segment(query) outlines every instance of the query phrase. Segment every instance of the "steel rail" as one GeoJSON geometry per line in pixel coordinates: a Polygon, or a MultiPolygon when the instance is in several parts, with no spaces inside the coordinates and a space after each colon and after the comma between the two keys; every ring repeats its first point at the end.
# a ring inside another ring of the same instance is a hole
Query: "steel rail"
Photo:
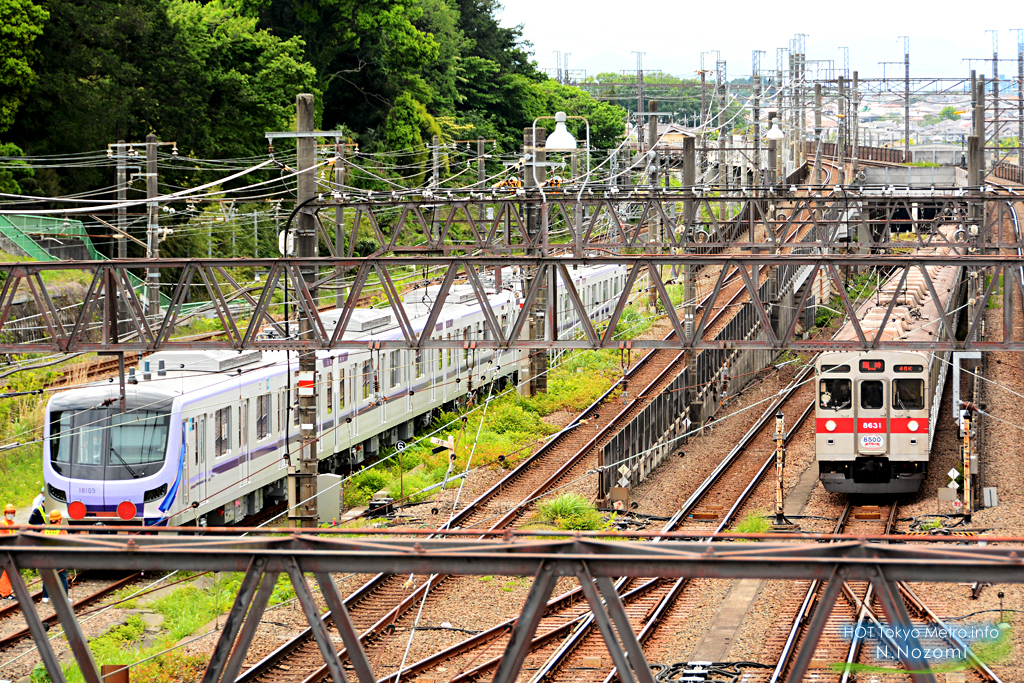
{"type": "MultiPolygon", "coordinates": [[[[643,398],[650,387],[659,385],[682,359],[686,352],[678,352],[658,376],[628,404],[597,434],[583,447],[578,451],[576,456],[560,468],[560,472],[566,471],[584,454],[600,441],[613,427],[617,426],[620,419],[627,414],[637,400],[643,398]]],[[[486,639],[476,636],[414,664],[403,671],[403,675],[420,672],[438,662],[465,652],[486,639]]],[[[725,304],[721,306],[708,323],[708,326],[714,325],[745,290],[741,288],[736,291],[725,304]]],[[[585,621],[573,634],[573,639],[587,633],[592,622],[592,615],[584,615],[572,622],[585,621]]],[[[663,601],[658,613],[662,612],[675,599],[685,582],[676,582],[671,591],[672,601],[667,602],[663,601]]],[[[495,527],[499,528],[504,523],[512,521],[516,513],[525,503],[521,503],[505,515],[495,527]]],[[[531,645],[531,651],[549,641],[552,637],[548,632],[534,639],[531,645]]],[[[473,672],[479,672],[497,664],[500,658],[489,661],[474,668],[473,672]]],[[[733,272],[727,276],[725,282],[731,282],[738,273],[733,272]]],[[[493,636],[492,631],[506,626],[500,625],[488,631],[488,640],[493,636]]],[[[619,597],[624,600],[636,591],[631,591],[619,597]]],[[[666,336],[667,340],[676,334],[673,330],[666,336]]],[[[557,472],[551,479],[556,480],[561,476],[557,472]]],[[[701,306],[707,302],[710,295],[703,300],[701,306]]],[[[505,624],[514,624],[516,620],[511,620],[505,624]]],[[[531,500],[536,496],[532,495],[525,500],[531,500]]],[[[460,680],[458,676],[449,683],[460,680]]],[[[799,422],[807,415],[806,410],[799,422]]],[[[645,359],[649,358],[654,354],[648,354],[645,359]]],[[[795,238],[795,232],[789,239],[795,238]]],[[[582,414],[573,421],[578,421],[582,414]]],[[[665,531],[672,531],[667,526],[665,531]]],[[[393,676],[382,680],[390,680],[393,676]]],[[[573,594],[581,589],[576,589],[573,594]]],[[[550,603],[547,609],[551,608],[550,603]]]]}
{"type": "MultiPolygon", "coordinates": [[[[815,603],[815,598],[819,589],[824,583],[816,579],[811,583],[799,608],[794,618],[793,623],[775,669],[771,675],[768,683],[778,683],[797,651],[796,645],[805,621],[815,603]]],[[[848,500],[834,527],[833,534],[838,534],[848,521],[849,516],[852,509],[852,503],[848,500]]]]}
{"type": "MultiPolygon", "coordinates": [[[[670,519],[662,529],[662,533],[670,533],[680,525],[707,494],[721,479],[724,474],[753,440],[775,415],[778,409],[790,399],[808,373],[813,371],[813,365],[809,365],[791,382],[782,395],[772,403],[724,459],[670,519]]],[[[533,676],[532,680],[537,681],[550,676],[589,632],[593,624],[592,614],[533,676]]],[[[680,579],[675,582],[637,637],[642,644],[655,629],[661,617],[681,594],[689,579],[680,579]]],[[[719,533],[749,497],[765,474],[767,467],[762,467],[741,494],[740,499],[732,507],[715,532],[719,533]]],[[[809,408],[805,409],[797,423],[787,435],[787,439],[794,434],[813,406],[813,401],[809,408]]],[[[608,683],[618,674],[614,666],[604,681],[608,683]]],[[[627,579],[620,577],[615,586],[619,588],[627,579]]],[[[774,463],[774,451],[768,463],[774,463]]],[[[710,543],[713,539],[709,538],[705,541],[710,543]]]]}
{"type": "MultiPolygon", "coordinates": [[[[595,401],[577,416],[558,434],[462,510],[455,514],[450,521],[440,528],[439,532],[456,528],[473,513],[518,479],[539,462],[588,416],[594,413],[620,385],[634,375],[657,355],[653,352],[645,355],[595,401]]],[[[312,637],[312,629],[308,628],[255,664],[237,678],[236,683],[251,683],[269,671],[312,637]]],[[[435,576],[425,582],[382,617],[372,626],[359,636],[361,643],[380,632],[414,604],[429,585],[437,586],[439,582],[435,576]]],[[[381,573],[359,588],[344,601],[347,607],[371,595],[390,575],[381,573]]],[[[540,487],[531,494],[531,498],[536,496],[542,488],[549,487],[591,448],[598,436],[592,439],[540,487]]],[[[493,526],[492,530],[511,520],[524,503],[520,503],[493,526]]],[[[307,682],[321,680],[328,673],[325,666],[306,678],[307,682]]],[[[635,405],[638,399],[634,399],[623,407],[609,425],[613,424],[635,405]]],[[[655,384],[666,374],[664,369],[651,384],[655,384]]],[[[327,621],[330,617],[330,611],[323,615],[322,620],[327,621]]],[[[666,340],[674,335],[674,331],[667,335],[666,340]]],[[[681,351],[675,360],[683,356],[681,351]]],[[[338,656],[345,655],[343,649],[338,656]]]]}
{"type": "MultiPolygon", "coordinates": [[[[77,610],[92,604],[106,596],[142,578],[142,573],[135,573],[125,578],[108,585],[77,601],[73,604],[73,608],[77,610]]],[[[30,628],[26,627],[0,640],[0,652],[31,636],[30,628]]],[[[51,626],[59,621],[57,612],[41,620],[44,625],[51,626]]]]}

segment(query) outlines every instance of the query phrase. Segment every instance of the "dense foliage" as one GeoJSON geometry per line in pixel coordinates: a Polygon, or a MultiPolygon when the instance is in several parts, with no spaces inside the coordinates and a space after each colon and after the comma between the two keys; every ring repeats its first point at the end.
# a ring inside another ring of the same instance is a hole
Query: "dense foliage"
{"type": "MultiPolygon", "coordinates": [[[[623,111],[578,89],[556,85],[537,69],[519,27],[503,27],[497,22],[498,0],[171,0],[0,0],[0,60],[0,143],[13,144],[30,155],[65,154],[100,149],[119,139],[141,141],[150,132],[177,143],[180,154],[209,158],[242,157],[266,152],[263,131],[289,129],[294,126],[294,98],[299,91],[317,94],[317,124],[324,129],[344,129],[369,152],[420,149],[434,134],[445,140],[487,138],[505,152],[519,148],[523,129],[537,117],[560,110],[589,117],[594,146],[612,145],[623,133],[623,111]]],[[[70,173],[47,170],[32,176],[0,178],[3,187],[56,196],[110,185],[108,169],[79,168],[70,173]]]]}

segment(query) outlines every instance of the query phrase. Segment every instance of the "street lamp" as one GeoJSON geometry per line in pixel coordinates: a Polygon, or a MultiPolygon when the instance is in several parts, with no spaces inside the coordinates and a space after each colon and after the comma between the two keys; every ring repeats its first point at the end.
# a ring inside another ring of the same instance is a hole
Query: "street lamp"
{"type": "Polygon", "coordinates": [[[566,119],[582,119],[586,125],[586,175],[589,176],[590,170],[590,136],[589,121],[583,116],[568,116],[563,112],[557,112],[555,116],[545,116],[537,117],[533,123],[533,140],[536,140],[537,121],[552,119],[556,121],[555,131],[545,140],[545,152],[575,152],[578,148],[577,141],[567,129],[565,123],[566,119]]]}

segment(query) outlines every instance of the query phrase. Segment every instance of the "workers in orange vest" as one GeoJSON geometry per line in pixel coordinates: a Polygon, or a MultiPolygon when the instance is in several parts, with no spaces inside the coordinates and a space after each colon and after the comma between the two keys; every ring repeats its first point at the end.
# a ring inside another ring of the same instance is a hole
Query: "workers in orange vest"
{"type": "MultiPolygon", "coordinates": [[[[67,530],[62,527],[62,513],[56,509],[49,512],[49,520],[50,524],[43,531],[44,535],[53,536],[67,534],[67,530]]],[[[62,569],[57,572],[62,583],[65,594],[69,596],[69,587],[66,569],[62,569]]],[[[43,603],[49,603],[49,598],[47,590],[44,583],[42,598],[43,603]]]]}
{"type": "MultiPolygon", "coordinates": [[[[6,528],[15,525],[14,519],[16,514],[16,509],[13,504],[8,503],[4,510],[4,517],[2,521],[2,526],[0,526],[0,534],[11,534],[15,533],[12,529],[6,528]]],[[[5,571],[0,576],[0,598],[10,600],[16,599],[13,593],[12,585],[5,571]]]]}

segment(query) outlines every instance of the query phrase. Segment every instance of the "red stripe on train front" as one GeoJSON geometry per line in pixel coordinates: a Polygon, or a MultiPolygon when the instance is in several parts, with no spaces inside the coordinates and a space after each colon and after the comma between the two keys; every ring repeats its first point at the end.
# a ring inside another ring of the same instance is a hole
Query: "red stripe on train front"
{"type": "Polygon", "coordinates": [[[923,417],[921,418],[892,418],[890,428],[892,434],[927,434],[929,430],[929,418],[923,417]]]}
{"type": "Polygon", "coordinates": [[[823,434],[841,434],[845,433],[852,434],[854,431],[854,418],[845,418],[838,417],[834,418],[816,418],[816,432],[823,434]],[[830,423],[834,423],[834,428],[830,430],[828,427],[830,423]]]}

